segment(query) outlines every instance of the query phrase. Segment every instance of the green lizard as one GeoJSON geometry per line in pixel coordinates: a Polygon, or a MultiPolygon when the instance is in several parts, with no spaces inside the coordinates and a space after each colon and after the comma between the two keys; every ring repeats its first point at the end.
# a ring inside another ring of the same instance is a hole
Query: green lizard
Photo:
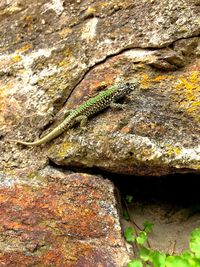
{"type": "Polygon", "coordinates": [[[24,145],[31,146],[35,146],[43,144],[48,142],[55,138],[78,122],[80,122],[81,128],[85,125],[88,118],[89,117],[106,108],[107,107],[119,107],[122,105],[115,102],[127,94],[132,90],[136,88],[136,83],[119,83],[110,87],[104,91],[101,91],[99,94],[83,103],[74,110],[65,112],[69,114],[61,124],[59,125],[49,133],[40,139],[33,142],[28,142],[17,140],[10,140],[24,145]]]}

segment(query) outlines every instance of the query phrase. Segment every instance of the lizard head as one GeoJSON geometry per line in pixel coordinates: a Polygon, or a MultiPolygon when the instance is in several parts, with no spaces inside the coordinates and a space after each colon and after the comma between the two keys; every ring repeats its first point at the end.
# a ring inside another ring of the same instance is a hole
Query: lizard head
{"type": "Polygon", "coordinates": [[[114,100],[120,99],[121,98],[125,96],[137,88],[138,84],[137,82],[129,82],[123,83],[121,82],[116,85],[117,87],[117,89],[113,96],[114,100]]]}

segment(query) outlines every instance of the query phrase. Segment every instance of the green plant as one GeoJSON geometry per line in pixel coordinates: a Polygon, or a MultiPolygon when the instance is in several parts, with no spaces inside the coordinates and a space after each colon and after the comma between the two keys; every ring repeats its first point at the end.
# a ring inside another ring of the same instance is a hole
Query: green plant
{"type": "MultiPolygon", "coordinates": [[[[136,258],[128,263],[127,267],[200,267],[200,227],[193,230],[190,236],[190,240],[189,244],[190,250],[186,251],[179,255],[171,255],[152,249],[148,241],[148,235],[152,232],[154,224],[147,221],[143,225],[143,229],[138,227],[135,222],[132,222],[134,226],[137,226],[138,231],[132,227],[125,228],[124,234],[126,241],[132,244],[134,249],[138,249],[135,252],[136,258]]],[[[127,218],[131,219],[127,208],[127,214],[128,214],[127,218]]]]}
{"type": "Polygon", "coordinates": [[[147,247],[146,242],[148,237],[148,233],[150,233],[152,229],[152,224],[148,224],[147,228],[139,232],[138,236],[136,236],[132,227],[129,227],[126,229],[124,234],[127,242],[132,243],[136,243],[139,247],[139,255],[138,259],[133,260],[128,263],[128,267],[151,267],[149,266],[158,267],[200,267],[200,228],[193,230],[190,237],[190,250],[184,252],[180,255],[171,255],[160,252],[147,247]]]}

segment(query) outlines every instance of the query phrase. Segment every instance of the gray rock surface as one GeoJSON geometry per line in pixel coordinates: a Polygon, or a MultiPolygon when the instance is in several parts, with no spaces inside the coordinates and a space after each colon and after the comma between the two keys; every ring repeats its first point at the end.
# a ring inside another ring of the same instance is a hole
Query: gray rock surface
{"type": "Polygon", "coordinates": [[[0,76],[1,90],[0,99],[2,112],[0,116],[1,126],[1,169],[6,169],[34,165],[36,169],[47,164],[47,156],[59,165],[70,166],[98,167],[110,171],[141,175],[160,175],[173,172],[194,171],[199,170],[200,152],[199,141],[199,40],[198,35],[200,31],[198,1],[182,1],[134,1],[112,1],[55,1],[50,2],[40,1],[22,1],[2,2],[0,12],[1,19],[0,64],[0,76]],[[109,110],[90,120],[87,132],[81,134],[78,129],[72,129],[44,147],[26,148],[6,141],[10,139],[35,140],[46,128],[50,130],[58,124],[59,120],[49,127],[53,117],[63,108],[73,108],[95,93],[101,85],[108,86],[120,78],[126,80],[139,79],[139,89],[123,101],[127,104],[127,110],[114,112],[109,110]]]}
{"type": "Polygon", "coordinates": [[[102,266],[122,266],[129,259],[121,234],[117,211],[113,205],[110,216],[106,204],[115,205],[113,186],[109,183],[90,176],[70,177],[67,185],[62,185],[60,174],[49,175],[58,181],[52,185],[49,180],[43,184],[44,176],[38,175],[38,169],[42,172],[49,163],[60,165],[66,169],[77,167],[96,168],[117,173],[139,175],[159,175],[183,172],[200,172],[200,83],[199,79],[200,59],[200,41],[199,0],[105,1],[82,1],[10,0],[0,2],[0,164],[2,187],[1,205],[6,205],[1,218],[6,227],[1,232],[2,238],[1,249],[4,254],[3,263],[12,266],[27,266],[47,263],[59,266],[70,261],[76,266],[93,266],[97,259],[102,266]],[[130,81],[134,79],[138,79],[139,87],[122,101],[126,106],[125,110],[114,111],[109,109],[90,119],[86,131],[81,132],[79,127],[74,127],[46,145],[37,147],[24,147],[8,141],[12,139],[33,141],[51,130],[62,121],[64,108],[74,108],[103,87],[112,85],[120,78],[130,81]],[[82,198],[81,193],[85,198],[85,216],[91,204],[93,212],[97,201],[99,205],[97,209],[100,213],[94,224],[100,226],[100,230],[97,234],[92,224],[81,224],[83,228],[72,229],[67,222],[75,220],[78,225],[82,218],[82,210],[73,217],[75,208],[80,205],[82,198]],[[90,190],[93,179],[105,189],[98,196],[99,187],[90,190]],[[73,201],[77,196],[79,201],[75,205],[73,201]],[[74,179],[77,183],[74,191],[73,187],[74,179]],[[70,216],[59,219],[65,213],[70,216]],[[112,232],[108,231],[107,225],[112,228],[112,232]],[[40,213],[44,215],[45,221],[40,217],[40,213]],[[109,234],[109,244],[105,244],[109,234]],[[55,206],[51,207],[53,198],[55,206]],[[63,202],[63,194],[67,203],[63,202]],[[23,182],[28,178],[28,184],[23,182]],[[66,256],[66,250],[71,252],[66,256]],[[105,198],[105,203],[100,201],[105,198]],[[49,250],[52,245],[54,250],[49,250]]]}

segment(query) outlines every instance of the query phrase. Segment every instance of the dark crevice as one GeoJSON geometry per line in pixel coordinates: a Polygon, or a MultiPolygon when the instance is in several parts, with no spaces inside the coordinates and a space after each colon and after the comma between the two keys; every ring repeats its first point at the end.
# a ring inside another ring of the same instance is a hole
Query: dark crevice
{"type": "Polygon", "coordinates": [[[163,176],[158,177],[152,176],[141,176],[127,175],[111,173],[107,171],[102,170],[98,168],[91,168],[75,167],[71,166],[67,167],[60,166],[51,160],[49,160],[49,165],[61,171],[70,171],[80,173],[86,173],[92,175],[98,175],[113,182],[113,183],[119,192],[122,198],[128,195],[132,195],[135,201],[146,203],[150,203],[159,202],[166,203],[177,206],[191,207],[196,207],[198,212],[200,212],[200,196],[199,192],[200,184],[200,176],[197,174],[188,173],[186,174],[171,174],[163,176]]]}
{"type": "Polygon", "coordinates": [[[75,166],[71,166],[69,165],[66,167],[62,165],[59,165],[50,159],[49,160],[49,166],[51,166],[56,169],[62,171],[66,171],[66,170],[78,173],[86,173],[90,175],[100,175],[104,178],[108,178],[107,175],[107,174],[111,174],[110,173],[102,170],[98,168],[94,167],[90,168],[92,167],[75,166]]]}
{"type": "Polygon", "coordinates": [[[188,206],[198,203],[200,206],[200,201],[199,186],[200,184],[199,175],[195,174],[187,173],[189,174],[170,174],[165,176],[157,177],[142,177],[132,176],[116,175],[114,178],[112,175],[109,177],[115,185],[120,191],[123,196],[128,195],[132,195],[135,201],[152,203],[157,201],[165,203],[170,203],[175,205],[188,206]]]}
{"type": "Polygon", "coordinates": [[[175,43],[178,41],[184,40],[188,40],[194,38],[200,38],[200,36],[197,34],[192,35],[187,37],[182,37],[177,39],[172,42],[167,46],[166,47],[166,48],[169,47],[173,48],[175,43]]]}

